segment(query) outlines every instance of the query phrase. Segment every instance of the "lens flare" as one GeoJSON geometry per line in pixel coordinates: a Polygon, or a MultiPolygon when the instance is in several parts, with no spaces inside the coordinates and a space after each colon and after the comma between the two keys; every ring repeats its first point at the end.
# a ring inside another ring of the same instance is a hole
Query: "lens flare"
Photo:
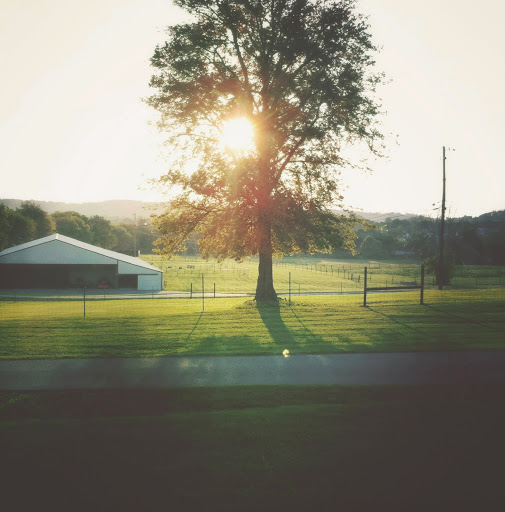
{"type": "Polygon", "coordinates": [[[222,142],[225,148],[235,152],[245,151],[251,149],[252,149],[254,141],[254,131],[251,123],[245,118],[235,118],[226,122],[223,127],[222,138],[222,142]]]}

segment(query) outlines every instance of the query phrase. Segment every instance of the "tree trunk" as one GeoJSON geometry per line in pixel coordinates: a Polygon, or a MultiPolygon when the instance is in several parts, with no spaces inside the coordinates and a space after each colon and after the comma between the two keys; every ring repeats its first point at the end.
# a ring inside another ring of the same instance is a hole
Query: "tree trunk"
{"type": "Polygon", "coordinates": [[[260,232],[258,277],[255,298],[256,301],[270,301],[278,299],[274,288],[273,281],[273,265],[271,231],[271,220],[268,213],[264,213],[260,218],[260,232]]]}
{"type": "Polygon", "coordinates": [[[259,257],[259,264],[258,268],[259,272],[255,298],[256,301],[269,301],[276,300],[277,296],[273,284],[273,274],[272,270],[273,266],[272,259],[272,252],[260,252],[259,257]]]}
{"type": "Polygon", "coordinates": [[[272,196],[272,171],[271,167],[272,155],[272,139],[273,141],[272,129],[268,119],[264,119],[260,130],[257,137],[257,143],[258,153],[260,154],[258,170],[257,193],[257,236],[259,259],[258,276],[255,301],[270,301],[277,300],[277,295],[274,288],[273,281],[273,266],[272,257],[273,253],[272,244],[272,219],[274,214],[274,210],[272,196]]]}

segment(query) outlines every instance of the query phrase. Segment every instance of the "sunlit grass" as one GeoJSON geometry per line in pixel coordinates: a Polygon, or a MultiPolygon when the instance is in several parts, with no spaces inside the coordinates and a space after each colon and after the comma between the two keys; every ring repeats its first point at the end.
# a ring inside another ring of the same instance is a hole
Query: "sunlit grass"
{"type": "MultiPolygon", "coordinates": [[[[279,294],[288,294],[291,279],[291,294],[298,294],[320,292],[354,292],[363,290],[364,266],[368,267],[369,286],[397,286],[403,283],[415,283],[420,284],[421,272],[420,264],[352,260],[338,261],[330,259],[306,258],[286,258],[282,260],[275,260],[273,268],[275,289],[279,294]]],[[[205,291],[209,294],[213,293],[215,284],[216,293],[254,293],[257,279],[258,263],[253,259],[240,263],[230,260],[219,262],[211,260],[207,261],[197,258],[176,257],[168,260],[158,256],[142,256],[146,260],[164,271],[164,286],[166,290],[201,293],[203,274],[205,291]]],[[[497,266],[458,266],[451,284],[455,287],[479,288],[491,286],[505,286],[505,267],[497,266]]],[[[435,276],[426,272],[425,283],[427,288],[435,286],[435,276]]]]}
{"type": "Polygon", "coordinates": [[[504,331],[505,325],[504,290],[469,290],[445,291],[429,290],[425,296],[426,306],[419,306],[419,292],[402,293],[401,299],[394,293],[370,294],[369,307],[362,307],[362,295],[292,297],[291,307],[286,299],[278,305],[258,306],[254,301],[243,298],[205,300],[205,313],[202,313],[202,299],[95,300],[86,302],[86,319],[81,301],[30,302],[0,302],[0,358],[34,358],[189,355],[278,354],[288,349],[290,355],[320,353],[432,350],[487,349],[505,348],[504,331]]]}

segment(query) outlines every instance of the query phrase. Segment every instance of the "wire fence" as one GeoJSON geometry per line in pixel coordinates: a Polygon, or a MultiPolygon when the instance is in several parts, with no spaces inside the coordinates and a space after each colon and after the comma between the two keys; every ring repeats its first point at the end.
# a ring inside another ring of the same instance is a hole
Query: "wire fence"
{"type": "Polygon", "coordinates": [[[421,340],[431,339],[429,324],[445,319],[438,335],[443,342],[447,333],[457,331],[456,338],[466,340],[469,316],[479,314],[470,338],[480,339],[485,322],[487,332],[498,338],[502,335],[505,285],[480,269],[482,283],[476,291],[474,283],[465,290],[439,290],[427,274],[421,289],[422,270],[420,265],[370,264],[366,266],[345,264],[307,265],[274,265],[274,282],[281,301],[266,306],[254,301],[255,266],[241,267],[222,265],[189,268],[185,266],[166,273],[167,289],[160,291],[106,290],[0,290],[0,358],[65,357],[138,357],[187,354],[280,353],[288,346],[293,350],[311,353],[330,350],[329,343],[347,350],[350,343],[357,350],[369,347],[379,339],[387,349],[403,350],[405,336],[416,332],[421,340]]]}
{"type": "MultiPolygon", "coordinates": [[[[206,301],[223,298],[254,298],[257,278],[257,261],[248,261],[243,263],[231,262],[213,262],[186,259],[173,262],[151,257],[148,261],[164,271],[163,290],[138,291],[131,289],[6,290],[0,290],[0,301],[18,301],[78,303],[82,306],[67,306],[73,310],[81,308],[83,316],[101,306],[91,304],[102,302],[133,300],[182,300],[180,308],[194,309],[200,307],[204,311],[206,301]],[[192,303],[185,303],[188,298],[192,303]]],[[[422,278],[422,265],[373,262],[363,263],[335,262],[316,263],[306,262],[295,263],[276,261],[273,268],[275,289],[280,297],[290,301],[309,296],[338,296],[341,304],[362,304],[384,302],[395,303],[413,302],[422,303],[421,281],[426,291],[437,287],[434,275],[427,273],[422,278]]],[[[450,289],[478,289],[505,288],[505,269],[501,267],[480,267],[464,267],[464,272],[452,278],[450,289]]]]}

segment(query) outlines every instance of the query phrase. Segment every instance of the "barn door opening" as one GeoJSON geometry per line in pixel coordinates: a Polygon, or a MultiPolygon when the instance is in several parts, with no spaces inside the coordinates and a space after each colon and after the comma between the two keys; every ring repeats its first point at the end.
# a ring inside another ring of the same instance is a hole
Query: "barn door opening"
{"type": "Polygon", "coordinates": [[[123,274],[118,276],[118,287],[120,288],[124,288],[137,289],[138,287],[138,276],[136,275],[123,274]]]}

